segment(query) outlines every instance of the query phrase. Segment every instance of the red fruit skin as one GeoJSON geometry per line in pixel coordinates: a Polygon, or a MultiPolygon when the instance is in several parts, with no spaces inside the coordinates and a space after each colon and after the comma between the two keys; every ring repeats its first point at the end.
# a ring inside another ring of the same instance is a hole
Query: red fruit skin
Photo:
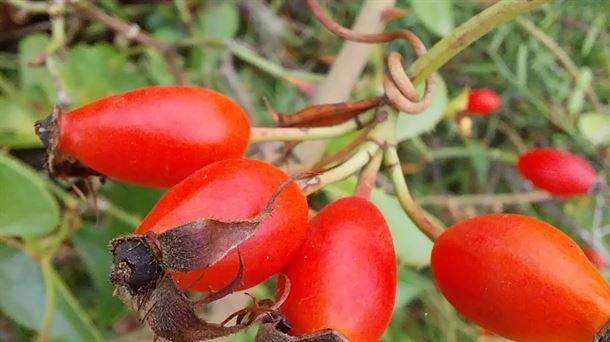
{"type": "Polygon", "coordinates": [[[588,193],[596,180],[596,172],[586,160],[575,154],[568,152],[551,148],[536,148],[525,153],[520,156],[517,163],[517,167],[522,176],[531,182],[537,187],[557,196],[568,196],[583,195],[588,193]]]}
{"type": "Polygon", "coordinates": [[[569,237],[549,224],[526,216],[513,214],[493,214],[479,216],[459,222],[442,234],[434,244],[431,261],[432,271],[441,292],[460,313],[481,326],[504,337],[518,341],[547,342],[591,342],[596,332],[610,319],[610,286],[589,261],[581,250],[569,237]]]}
{"type": "Polygon", "coordinates": [[[469,94],[467,108],[467,112],[472,115],[479,116],[485,116],[493,113],[498,111],[501,105],[501,100],[499,96],[493,91],[489,89],[481,88],[483,89],[475,89],[471,90],[469,94]]]}
{"type": "MultiPolygon", "coordinates": [[[[271,195],[287,177],[284,172],[267,163],[255,160],[239,159],[230,159],[214,163],[203,168],[170,189],[160,200],[135,231],[141,234],[151,231],[160,233],[178,225],[202,218],[231,219],[242,219],[255,217],[263,208],[271,195]]],[[[244,265],[243,281],[237,289],[245,289],[256,285],[282,270],[304,241],[308,218],[308,208],[305,196],[297,185],[293,183],[283,190],[276,200],[268,218],[258,227],[254,235],[240,245],[240,251],[244,265]]],[[[239,260],[235,248],[218,262],[205,270],[197,270],[186,273],[175,273],[174,276],[179,286],[186,288],[203,274],[205,275],[191,288],[196,291],[219,290],[231,282],[238,272],[239,260]]]]}
{"type": "Polygon", "coordinates": [[[172,186],[202,167],[218,160],[241,157],[244,153],[248,143],[250,128],[246,114],[238,105],[224,95],[208,89],[184,86],[153,86],[106,97],[62,115],[59,126],[59,150],[69,154],[82,163],[106,176],[146,186],[163,187],[172,186]]]}
{"type": "MultiPolygon", "coordinates": [[[[284,313],[292,328],[289,333],[297,336],[326,328],[334,328],[346,336],[353,342],[378,341],[388,324],[393,310],[397,282],[396,275],[396,259],[390,232],[382,215],[376,207],[366,199],[359,197],[350,197],[338,200],[328,205],[310,222],[306,240],[284,272],[290,280],[290,293],[280,309],[284,313]]],[[[284,277],[281,277],[276,297],[280,297],[284,290],[284,277]]]]}

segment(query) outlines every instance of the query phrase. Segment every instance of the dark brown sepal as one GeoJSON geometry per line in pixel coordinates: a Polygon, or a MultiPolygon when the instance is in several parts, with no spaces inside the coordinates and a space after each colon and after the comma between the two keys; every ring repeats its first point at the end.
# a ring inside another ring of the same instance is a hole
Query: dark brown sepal
{"type": "Polygon", "coordinates": [[[593,340],[593,342],[610,342],[610,320],[598,331],[593,340]]]}
{"type": "Polygon", "coordinates": [[[113,266],[110,277],[111,282],[114,287],[125,287],[132,296],[142,295],[150,292],[156,287],[164,272],[161,262],[160,252],[156,246],[154,239],[151,235],[126,235],[113,239],[110,243],[109,248],[113,255],[113,266]]]}
{"type": "Polygon", "coordinates": [[[45,162],[45,166],[52,177],[76,177],[103,176],[96,171],[87,167],[73,158],[73,157],[59,150],[60,124],[62,113],[60,106],[56,105],[53,109],[52,113],[44,119],[35,122],[35,132],[46,148],[47,158],[45,162]]]}
{"type": "Polygon", "coordinates": [[[298,337],[292,336],[286,333],[291,329],[289,324],[281,315],[274,315],[262,322],[256,335],[255,342],[349,342],[349,340],[336,330],[332,329],[325,329],[298,337]]]}
{"type": "Polygon", "coordinates": [[[260,225],[272,211],[275,201],[282,191],[296,179],[304,177],[305,173],[287,178],[281,183],[268,200],[265,206],[256,217],[250,219],[234,220],[203,219],[190,222],[165,231],[157,236],[162,254],[162,263],[169,271],[185,272],[208,267],[216,263],[236,247],[251,237],[260,225]]]}
{"type": "Polygon", "coordinates": [[[171,341],[186,342],[206,340],[227,336],[238,332],[247,328],[247,324],[231,326],[229,327],[207,322],[198,317],[195,313],[193,304],[189,298],[177,287],[171,276],[166,276],[159,285],[153,292],[150,298],[140,312],[140,318],[145,319],[148,324],[156,335],[171,341]]]}
{"type": "Polygon", "coordinates": [[[353,102],[313,105],[295,113],[289,114],[278,112],[269,107],[269,110],[277,123],[279,127],[322,127],[336,125],[345,122],[370,109],[381,105],[384,101],[384,97],[373,97],[375,98],[366,99],[353,102]]]}

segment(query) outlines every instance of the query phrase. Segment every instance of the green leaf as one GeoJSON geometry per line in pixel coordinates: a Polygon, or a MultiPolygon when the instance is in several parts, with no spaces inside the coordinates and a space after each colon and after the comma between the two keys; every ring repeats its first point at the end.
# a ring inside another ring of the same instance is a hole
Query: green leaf
{"type": "MultiPolygon", "coordinates": [[[[396,197],[389,195],[382,191],[374,189],[371,195],[371,200],[380,210],[384,216],[391,231],[397,256],[400,261],[408,266],[423,267],[429,265],[432,247],[432,243],[415,225],[408,217],[402,209],[396,197]]],[[[337,183],[331,185],[324,188],[325,192],[334,200],[342,197],[351,196],[356,184],[354,177],[350,179],[337,183]]]]}
{"type": "Polygon", "coordinates": [[[59,209],[55,200],[47,190],[42,180],[32,169],[13,158],[0,154],[0,234],[22,236],[26,237],[46,234],[52,231],[59,223],[59,209]]]}
{"type": "Polygon", "coordinates": [[[0,145],[7,146],[13,148],[29,148],[42,146],[34,131],[33,127],[35,120],[27,109],[18,102],[4,98],[0,98],[0,107],[4,113],[0,117],[0,145]]]}
{"type": "Polygon", "coordinates": [[[411,0],[411,6],[414,13],[421,21],[425,27],[433,33],[439,36],[445,36],[453,30],[454,26],[454,22],[452,6],[452,0],[411,0]]]}
{"type": "Polygon", "coordinates": [[[421,113],[414,115],[400,113],[396,125],[397,129],[396,133],[398,141],[403,141],[432,130],[443,118],[445,109],[447,105],[448,101],[446,85],[440,76],[435,76],[436,86],[431,102],[428,108],[421,113]]]}
{"type": "MultiPolygon", "coordinates": [[[[207,38],[214,38],[223,40],[231,38],[236,34],[239,28],[239,13],[235,1],[211,2],[211,6],[205,7],[200,11],[198,16],[197,25],[200,34],[207,38]]],[[[221,52],[216,49],[205,49],[203,52],[203,71],[205,83],[210,83],[213,75],[217,75],[218,64],[220,63],[221,52]]]]}
{"type": "Polygon", "coordinates": [[[75,107],[83,105],[95,100],[115,93],[145,86],[147,82],[143,73],[127,62],[126,56],[120,53],[111,45],[104,43],[92,45],[79,45],[69,50],[67,55],[66,62],[61,65],[61,73],[67,84],[67,90],[75,107]]]}
{"type": "Polygon", "coordinates": [[[114,229],[105,228],[103,230],[96,226],[88,225],[79,230],[72,236],[72,240],[76,249],[80,255],[95,286],[96,294],[96,302],[99,306],[99,317],[95,317],[104,325],[108,326],[112,324],[126,312],[126,308],[117,297],[113,296],[114,290],[109,281],[109,274],[112,264],[112,256],[108,249],[108,242],[117,235],[114,229]]]}
{"type": "Polygon", "coordinates": [[[231,38],[236,34],[239,28],[239,13],[235,1],[224,1],[216,3],[210,8],[206,8],[199,13],[198,22],[200,29],[205,36],[209,38],[213,37],[222,39],[231,38]]]}
{"type": "MultiPolygon", "coordinates": [[[[162,189],[149,188],[126,183],[110,181],[101,188],[102,194],[112,203],[133,215],[142,218],[153,208],[165,191],[162,189]]],[[[111,237],[121,234],[132,232],[136,228],[121,221],[112,219],[108,226],[113,230],[111,237]]]]}
{"type": "Polygon", "coordinates": [[[591,112],[580,115],[578,126],[579,132],[594,145],[610,145],[610,115],[599,113],[591,112]]]}
{"type": "Polygon", "coordinates": [[[170,85],[174,83],[174,77],[170,72],[167,64],[164,58],[158,51],[151,48],[147,48],[145,52],[146,66],[150,76],[155,84],[166,85],[170,85]]]}
{"type": "MultiPolygon", "coordinates": [[[[0,289],[0,308],[17,323],[29,329],[35,330],[39,329],[44,315],[45,295],[45,288],[40,270],[36,262],[28,256],[16,250],[0,245],[0,289]]],[[[102,337],[89,320],[87,316],[70,291],[56,273],[52,271],[49,281],[53,284],[56,292],[55,297],[55,306],[50,332],[52,340],[67,341],[102,341],[102,337]]]]}
{"type": "Polygon", "coordinates": [[[20,81],[22,90],[26,93],[29,101],[36,102],[41,102],[43,106],[49,107],[54,102],[55,96],[55,88],[51,77],[47,69],[43,66],[31,66],[30,62],[34,59],[40,58],[46,52],[46,48],[49,42],[48,34],[36,33],[28,36],[19,42],[19,61],[20,81]]]}

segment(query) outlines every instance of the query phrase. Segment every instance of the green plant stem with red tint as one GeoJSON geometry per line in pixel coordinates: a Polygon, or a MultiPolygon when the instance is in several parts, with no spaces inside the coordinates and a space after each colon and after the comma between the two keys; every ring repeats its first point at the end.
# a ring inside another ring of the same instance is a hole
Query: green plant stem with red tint
{"type": "MultiPolygon", "coordinates": [[[[401,206],[407,215],[419,229],[423,233],[432,241],[442,234],[444,230],[430,221],[426,216],[421,208],[415,202],[410,193],[409,189],[402,172],[400,161],[396,148],[396,142],[395,133],[386,138],[387,148],[384,153],[384,159],[385,165],[388,169],[388,173],[391,179],[398,200],[401,206]]],[[[395,125],[397,114],[394,110],[389,115],[388,121],[395,125]]]]}
{"type": "Polygon", "coordinates": [[[354,195],[362,197],[368,199],[375,185],[375,181],[379,170],[383,160],[383,151],[378,151],[371,159],[367,165],[363,168],[358,179],[354,195]]]}

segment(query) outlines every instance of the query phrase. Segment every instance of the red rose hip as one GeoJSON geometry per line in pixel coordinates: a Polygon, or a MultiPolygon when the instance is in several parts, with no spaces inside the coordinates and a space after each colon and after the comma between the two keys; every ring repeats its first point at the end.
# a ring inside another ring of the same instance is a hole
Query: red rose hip
{"type": "MultiPolygon", "coordinates": [[[[287,298],[280,308],[292,328],[290,334],[299,336],[326,328],[335,329],[354,342],[378,341],[389,323],[395,301],[396,277],[396,262],[392,239],[386,223],[381,213],[372,203],[362,197],[348,197],[329,204],[310,222],[306,240],[284,272],[290,283],[290,290],[287,298]]],[[[276,294],[280,297],[284,290],[284,281],[282,277],[276,294]]]]}
{"type": "MultiPolygon", "coordinates": [[[[228,159],[208,165],[185,179],[167,192],[145,218],[135,232],[142,234],[150,231],[161,233],[171,228],[203,218],[230,220],[252,218],[259,214],[272,194],[287,177],[285,173],[270,164],[261,161],[241,159],[228,159]]],[[[308,209],[305,196],[294,182],[283,190],[274,202],[272,210],[250,238],[239,245],[244,267],[243,279],[237,289],[244,289],[254,286],[280,271],[285,267],[304,240],[308,217],[308,209]]],[[[239,264],[238,252],[234,249],[209,268],[183,273],[174,273],[174,277],[180,287],[187,287],[200,278],[191,289],[201,291],[220,290],[233,280],[238,272],[239,264]]]]}
{"type": "Polygon", "coordinates": [[[537,187],[557,196],[567,196],[582,195],[589,192],[596,180],[596,172],[585,159],[575,154],[568,152],[551,148],[535,148],[521,155],[518,160],[517,167],[522,176],[530,181],[537,187]]]}
{"type": "Polygon", "coordinates": [[[153,86],[139,89],[103,98],[72,111],[52,116],[36,124],[37,132],[49,150],[49,167],[51,172],[59,175],[78,176],[87,168],[94,170],[84,173],[94,173],[146,186],[167,187],[175,184],[202,167],[218,160],[240,157],[244,154],[249,140],[250,127],[245,112],[233,101],[221,94],[208,89],[184,86],[153,86]],[[72,158],[84,165],[73,166],[72,158]],[[63,163],[70,163],[69,171],[63,163]]]}
{"type": "Polygon", "coordinates": [[[500,107],[501,103],[500,97],[493,91],[489,89],[482,88],[480,89],[475,89],[471,90],[469,94],[467,108],[467,112],[472,115],[485,116],[493,113],[498,111],[500,107]]]}
{"type": "Polygon", "coordinates": [[[431,261],[433,275],[442,293],[459,312],[482,327],[507,338],[519,341],[546,342],[591,342],[594,336],[610,318],[610,286],[590,262],[580,248],[566,235],[549,224],[526,216],[514,214],[493,214],[479,216],[459,222],[442,234],[434,244],[431,261]]]}

